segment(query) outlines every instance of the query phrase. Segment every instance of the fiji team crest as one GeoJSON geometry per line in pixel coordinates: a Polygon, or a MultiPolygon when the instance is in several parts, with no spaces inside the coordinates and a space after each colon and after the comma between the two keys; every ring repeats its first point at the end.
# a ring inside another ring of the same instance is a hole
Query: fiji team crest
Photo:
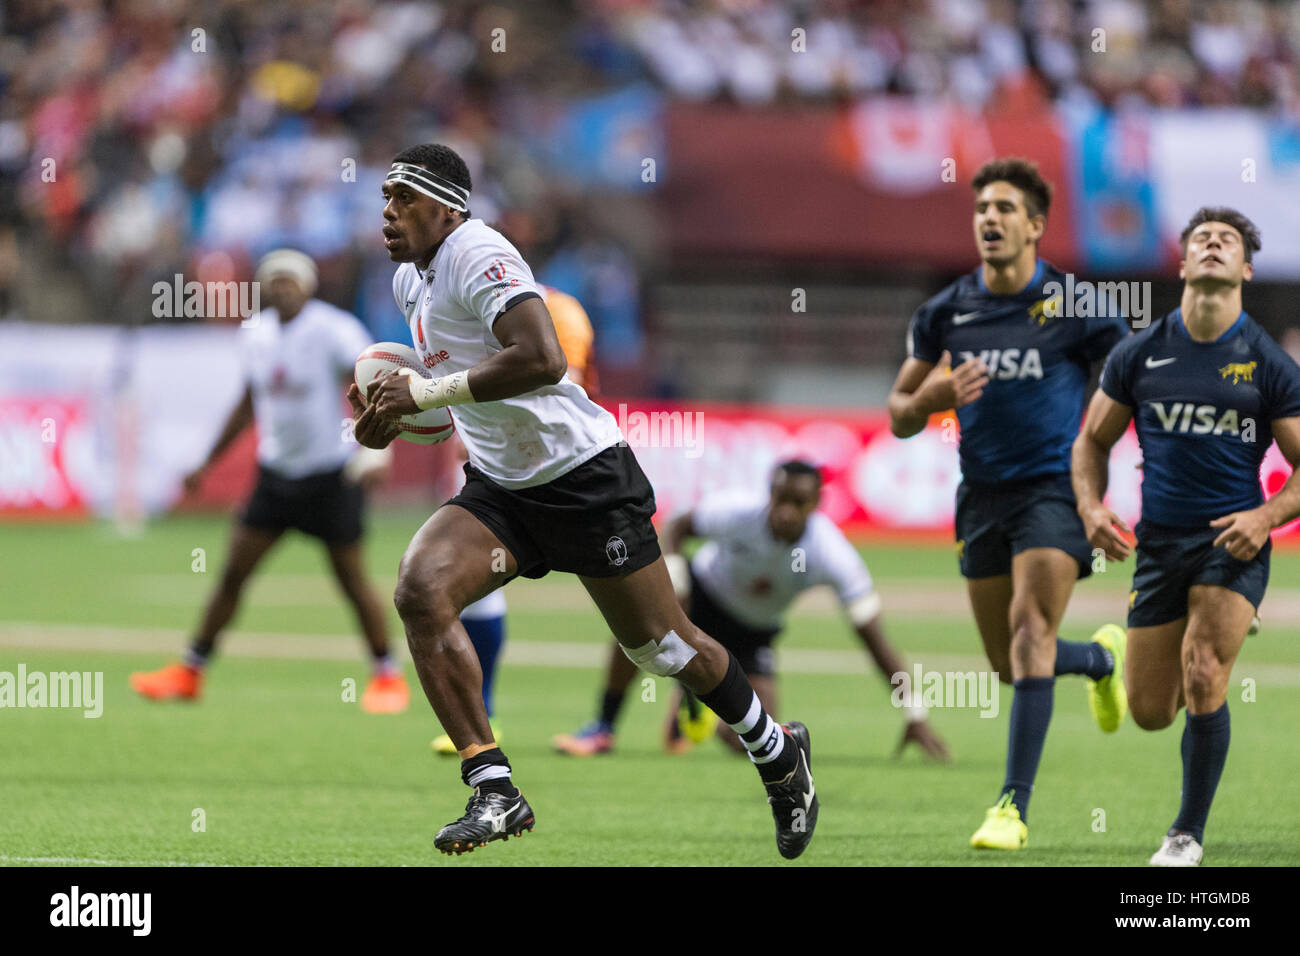
{"type": "Polygon", "coordinates": [[[1257,365],[1257,361],[1249,361],[1251,362],[1230,363],[1219,369],[1220,377],[1225,380],[1232,376],[1232,384],[1253,383],[1253,373],[1257,365]]]}

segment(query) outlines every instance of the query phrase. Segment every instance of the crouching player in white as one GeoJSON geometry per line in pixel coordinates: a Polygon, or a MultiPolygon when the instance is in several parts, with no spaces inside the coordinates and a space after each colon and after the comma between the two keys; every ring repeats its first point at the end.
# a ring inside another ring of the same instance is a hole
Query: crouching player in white
{"type": "Polygon", "coordinates": [[[1140,728],[1157,731],[1170,725],[1185,704],[1187,715],[1181,745],[1183,769],[1180,811],[1150,863],[1165,866],[1195,866],[1201,861],[1204,826],[1226,761],[1230,735],[1227,689],[1232,669],[1269,581],[1270,531],[1300,516],[1300,470],[1268,501],[1263,500],[1258,469],[1273,439],[1294,469],[1300,464],[1300,368],[1242,309],[1242,283],[1252,277],[1251,255],[1260,248],[1258,229],[1245,217],[1228,208],[1202,208],[1182,232],[1184,288],[1180,308],[1113,348],[1073,449],[1072,474],[1078,509],[1091,543],[1113,560],[1124,560],[1130,552],[1124,522],[1104,505],[1110,449],[1134,419],[1143,455],[1142,518],[1136,529],[1137,563],[1130,600],[1126,680],[1129,709],[1140,728]]]}
{"type": "MultiPolygon", "coordinates": [[[[677,593],[691,619],[736,656],[766,710],[777,712],[775,655],[772,645],[784,628],[786,611],[802,591],[824,585],[833,588],[855,632],[887,680],[907,668],[882,631],[880,599],[862,557],[829,518],[816,510],[820,500],[821,474],[813,465],[793,459],[775,467],[767,497],[728,493],[706,497],[694,509],[671,520],[664,528],[663,544],[677,593]],[[693,536],[706,540],[689,563],[680,553],[683,542],[693,536]]],[[[555,749],[579,757],[612,751],[614,724],[635,671],[613,648],[596,719],[574,734],[555,737],[555,749]]],[[[912,703],[905,711],[906,724],[898,751],[913,741],[938,760],[948,759],[947,746],[929,725],[925,708],[912,703]]],[[[672,753],[688,750],[691,740],[705,734],[691,731],[699,716],[690,712],[690,699],[683,720],[676,705],[670,711],[665,743],[672,753]]],[[[718,727],[718,736],[735,749],[743,746],[730,728],[718,727]]]]}
{"type": "Polygon", "coordinates": [[[138,693],[155,700],[199,698],[205,670],[222,631],[234,615],[249,576],[286,530],[296,529],[324,543],[335,578],[357,618],[373,661],[373,675],[360,701],[364,712],[397,713],[408,707],[410,690],[390,654],[384,608],[365,576],[361,541],[363,530],[363,471],[376,477],[387,463],[375,459],[376,451],[358,448],[341,426],[341,383],[351,380],[354,360],[372,341],[364,326],[352,315],[312,297],[317,281],[316,265],[306,254],[283,248],[263,257],[254,275],[270,307],[254,315],[239,334],[247,380],[245,391],[205,461],[184,480],[187,491],[196,490],[206,473],[255,416],[259,426],[257,485],[233,531],[227,561],[185,658],[154,672],[131,674],[130,684],[138,693]]]}
{"type": "Polygon", "coordinates": [[[370,447],[385,447],[396,435],[392,420],[420,409],[449,407],[469,456],[466,486],[417,531],[400,566],[395,600],[426,695],[461,756],[461,779],[474,790],[462,818],[440,829],[433,842],[442,852],[459,853],[533,828],[534,812],[511,780],[511,766],[492,735],[481,695],[481,666],[458,616],[462,609],[518,575],[537,578],[555,569],[577,574],[627,654],[652,675],[678,677],[742,737],[766,787],[782,855],[791,859],[804,851],[815,829],[819,805],[808,764],[810,740],[803,724],[778,725],[766,713],[732,655],[688,621],[676,599],[651,520],[655,508],[653,491],[611,416],[566,376],[565,356],[530,269],[505,237],[469,215],[470,175],[461,157],[443,145],[414,146],[397,155],[383,186],[385,248],[399,267],[395,279],[416,348],[433,379],[393,372],[371,384],[367,397],[350,388],[357,440],[370,447]]]}

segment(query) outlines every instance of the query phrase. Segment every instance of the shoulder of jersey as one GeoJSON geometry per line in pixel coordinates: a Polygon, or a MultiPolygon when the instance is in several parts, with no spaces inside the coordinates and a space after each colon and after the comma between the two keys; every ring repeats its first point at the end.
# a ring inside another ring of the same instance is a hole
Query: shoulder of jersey
{"type": "Polygon", "coordinates": [[[959,298],[971,292],[971,285],[974,281],[974,272],[959,277],[921,304],[920,309],[935,312],[947,307],[956,310],[959,298]]]}

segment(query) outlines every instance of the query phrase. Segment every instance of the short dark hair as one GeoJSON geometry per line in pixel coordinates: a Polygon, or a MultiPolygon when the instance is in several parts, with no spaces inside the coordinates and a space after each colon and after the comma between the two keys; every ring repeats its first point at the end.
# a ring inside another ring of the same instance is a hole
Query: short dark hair
{"type": "Polygon", "coordinates": [[[774,470],[773,477],[779,472],[791,477],[802,476],[812,476],[819,490],[822,484],[822,475],[820,469],[804,460],[798,459],[790,459],[778,463],[774,470]]]}
{"type": "MultiPolygon", "coordinates": [[[[442,144],[429,143],[412,146],[402,150],[392,159],[394,163],[408,163],[422,166],[437,175],[469,191],[473,188],[470,174],[467,166],[462,157],[449,147],[442,144]]],[[[462,213],[463,218],[469,219],[469,211],[462,213]]]]}
{"type": "Polygon", "coordinates": [[[1245,249],[1244,262],[1251,263],[1254,254],[1262,248],[1261,237],[1258,227],[1248,218],[1239,212],[1229,207],[1200,207],[1180,234],[1180,243],[1182,254],[1186,255],[1187,241],[1194,230],[1199,226],[1208,222],[1221,222],[1233,227],[1241,235],[1245,249]]]}
{"type": "Polygon", "coordinates": [[[1048,215],[1054,187],[1042,178],[1035,163],[1023,158],[1011,157],[991,160],[980,167],[972,181],[972,187],[977,194],[990,183],[1003,181],[1019,189],[1024,194],[1026,210],[1029,216],[1048,215]]]}

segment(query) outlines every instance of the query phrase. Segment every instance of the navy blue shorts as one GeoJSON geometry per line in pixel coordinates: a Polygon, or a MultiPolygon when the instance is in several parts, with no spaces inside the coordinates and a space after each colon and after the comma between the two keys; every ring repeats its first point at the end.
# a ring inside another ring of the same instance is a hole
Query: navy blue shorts
{"type": "Polygon", "coordinates": [[[363,531],[364,493],[361,486],[344,478],[342,468],[298,478],[289,478],[259,465],[258,481],[240,519],[245,526],[275,534],[294,528],[332,546],[346,546],[359,541],[363,531]]]}
{"type": "Polygon", "coordinates": [[[1010,574],[1012,558],[1026,549],[1048,547],[1064,551],[1077,560],[1080,579],[1091,574],[1092,551],[1076,509],[1076,503],[1069,476],[1060,474],[989,485],[962,482],[957,491],[955,529],[961,574],[967,578],[983,578],[1010,574]]]}
{"type": "Polygon", "coordinates": [[[1188,610],[1188,591],[1193,584],[1216,585],[1241,594],[1258,610],[1268,583],[1271,548],[1271,539],[1249,562],[1233,558],[1224,548],[1211,545],[1223,529],[1167,526],[1143,520],[1134,528],[1137,539],[1136,564],[1127,622],[1129,627],[1157,626],[1185,617],[1188,610]]]}
{"type": "Polygon", "coordinates": [[[622,577],[651,564],[661,556],[657,533],[651,520],[657,509],[652,488],[629,446],[618,443],[549,483],[512,491],[500,486],[471,464],[465,463],[466,486],[445,504],[467,509],[503,543],[517,561],[519,577],[540,578],[553,570],[591,577],[622,577]]]}
{"type": "Polygon", "coordinates": [[[775,670],[775,654],[771,645],[780,632],[780,628],[770,629],[757,629],[739,620],[710,596],[691,568],[691,584],[688,616],[691,622],[732,653],[747,676],[773,677],[775,670]]]}

